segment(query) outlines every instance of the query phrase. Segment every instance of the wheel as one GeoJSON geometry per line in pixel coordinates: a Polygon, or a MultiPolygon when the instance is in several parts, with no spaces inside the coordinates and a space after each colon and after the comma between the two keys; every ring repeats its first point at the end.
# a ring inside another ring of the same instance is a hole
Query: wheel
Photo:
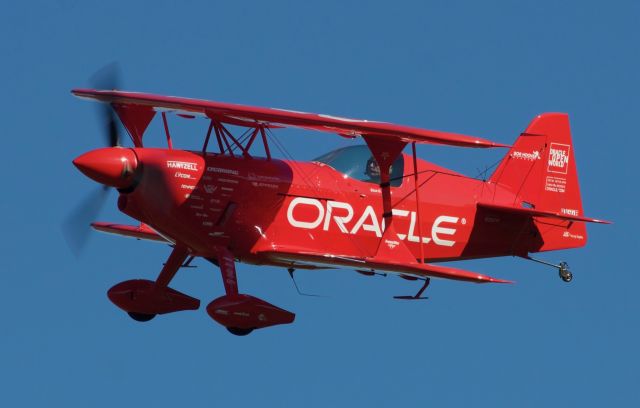
{"type": "Polygon", "coordinates": [[[573,276],[571,272],[569,270],[568,264],[565,262],[561,262],[559,266],[559,275],[564,282],[571,282],[573,276]]]}
{"type": "Polygon", "coordinates": [[[132,319],[137,321],[140,322],[146,322],[151,320],[157,315],[155,314],[147,314],[131,312],[128,312],[128,314],[132,319]]]}
{"type": "Polygon", "coordinates": [[[242,328],[226,327],[229,332],[237,336],[245,336],[251,333],[254,329],[252,328],[242,328]]]}
{"type": "Polygon", "coordinates": [[[572,273],[567,271],[565,274],[560,274],[561,279],[565,282],[571,282],[573,277],[572,273]]]}

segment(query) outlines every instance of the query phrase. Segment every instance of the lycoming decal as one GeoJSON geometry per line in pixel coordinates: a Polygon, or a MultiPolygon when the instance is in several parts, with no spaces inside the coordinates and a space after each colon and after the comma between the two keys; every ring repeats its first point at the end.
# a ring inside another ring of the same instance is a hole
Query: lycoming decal
{"type": "Polygon", "coordinates": [[[548,171],[554,173],[567,174],[568,170],[570,147],[569,145],[556,143],[551,143],[550,148],[548,160],[548,171]]]}
{"type": "MultiPolygon", "coordinates": [[[[352,206],[346,202],[332,201],[323,202],[317,199],[302,197],[296,197],[290,203],[287,209],[287,221],[294,227],[304,229],[315,229],[320,228],[324,231],[328,231],[333,223],[344,234],[358,234],[361,230],[373,233],[380,238],[384,229],[384,220],[379,221],[372,206],[367,206],[355,223],[351,224],[355,214],[352,206]],[[305,207],[314,214],[310,219],[302,220],[295,217],[294,212],[297,207],[305,207]]],[[[407,233],[397,233],[399,240],[428,243],[432,241],[437,245],[450,247],[454,245],[456,241],[446,239],[442,236],[453,236],[457,230],[443,226],[443,224],[458,224],[459,217],[444,215],[439,216],[434,220],[431,230],[431,237],[420,237],[415,235],[416,229],[416,212],[398,209],[392,209],[393,217],[410,217],[410,224],[407,233]]]]}

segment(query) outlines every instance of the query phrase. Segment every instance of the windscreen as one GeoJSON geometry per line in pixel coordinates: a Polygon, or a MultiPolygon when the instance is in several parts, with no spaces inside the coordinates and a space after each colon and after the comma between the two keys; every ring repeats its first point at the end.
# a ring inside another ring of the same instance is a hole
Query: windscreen
{"type": "MultiPolygon", "coordinates": [[[[328,165],[346,176],[362,181],[378,184],[380,183],[380,173],[379,168],[370,151],[366,145],[360,145],[341,148],[325,154],[313,160],[314,161],[323,163],[328,165]]],[[[401,186],[404,167],[403,155],[401,154],[392,165],[390,174],[391,178],[390,182],[393,187],[401,186]]]]}

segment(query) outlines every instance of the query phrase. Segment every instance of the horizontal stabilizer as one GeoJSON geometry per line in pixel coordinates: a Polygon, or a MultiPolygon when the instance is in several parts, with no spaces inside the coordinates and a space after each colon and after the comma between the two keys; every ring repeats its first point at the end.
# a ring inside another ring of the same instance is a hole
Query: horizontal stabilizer
{"type": "Polygon", "coordinates": [[[139,226],[135,226],[102,222],[95,222],[90,225],[96,230],[102,232],[128,237],[139,239],[149,240],[166,243],[170,243],[168,240],[161,236],[151,228],[145,224],[140,224],[139,226]]]}
{"type": "Polygon", "coordinates": [[[527,216],[545,217],[571,221],[579,221],[603,224],[611,224],[610,221],[584,217],[576,215],[540,210],[534,208],[516,207],[486,203],[477,203],[478,208],[482,208],[515,214],[519,214],[527,216]]]}

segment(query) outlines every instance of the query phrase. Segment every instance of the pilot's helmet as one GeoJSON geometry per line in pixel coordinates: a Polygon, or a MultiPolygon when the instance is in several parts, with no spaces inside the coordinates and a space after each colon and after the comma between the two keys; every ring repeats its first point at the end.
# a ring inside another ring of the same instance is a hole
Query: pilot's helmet
{"type": "Polygon", "coordinates": [[[380,169],[378,164],[376,160],[372,157],[370,157],[367,162],[365,172],[366,175],[371,178],[379,178],[380,176],[380,169]]]}

